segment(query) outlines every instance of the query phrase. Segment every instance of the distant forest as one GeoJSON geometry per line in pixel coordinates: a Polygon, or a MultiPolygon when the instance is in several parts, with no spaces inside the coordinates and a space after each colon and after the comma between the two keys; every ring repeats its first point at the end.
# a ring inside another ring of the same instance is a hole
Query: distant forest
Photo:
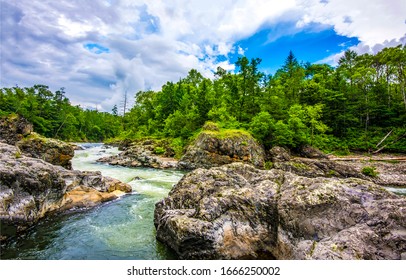
{"type": "Polygon", "coordinates": [[[305,144],[310,144],[327,152],[372,151],[380,150],[406,153],[406,45],[391,48],[386,48],[375,55],[367,54],[359,55],[351,50],[346,51],[335,68],[326,64],[301,63],[291,51],[281,68],[273,75],[268,75],[258,70],[262,59],[242,57],[237,59],[235,72],[228,72],[219,67],[213,80],[203,77],[197,70],[191,70],[186,77],[176,82],[167,82],[160,91],[140,91],[135,94],[135,105],[123,115],[118,114],[117,106],[109,113],[87,110],[71,105],[63,89],[52,93],[46,85],[36,85],[30,88],[2,88],[0,92],[0,116],[12,113],[20,114],[34,124],[34,130],[46,136],[72,141],[104,141],[108,139],[135,139],[145,137],[167,138],[185,144],[198,133],[206,121],[216,122],[220,127],[247,130],[267,148],[277,145],[293,149],[305,144]]]}

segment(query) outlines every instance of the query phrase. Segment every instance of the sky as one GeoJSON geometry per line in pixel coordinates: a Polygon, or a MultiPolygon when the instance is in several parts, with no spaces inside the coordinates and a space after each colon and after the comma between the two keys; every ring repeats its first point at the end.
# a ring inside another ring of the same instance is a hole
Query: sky
{"type": "Polygon", "coordinates": [[[0,0],[1,19],[0,44],[0,87],[28,87],[38,84],[48,85],[53,92],[63,87],[72,104],[87,108],[108,111],[116,104],[120,107],[125,91],[130,97],[140,90],[158,90],[168,81],[176,81],[186,76],[190,69],[196,69],[206,77],[212,78],[218,66],[230,71],[235,71],[234,62],[241,56],[252,58],[261,58],[260,70],[271,75],[282,66],[289,52],[293,52],[300,62],[327,63],[334,66],[345,50],[351,49],[361,53],[375,53],[384,48],[406,43],[406,0],[203,0],[57,0],[26,0],[12,1],[0,0]]]}

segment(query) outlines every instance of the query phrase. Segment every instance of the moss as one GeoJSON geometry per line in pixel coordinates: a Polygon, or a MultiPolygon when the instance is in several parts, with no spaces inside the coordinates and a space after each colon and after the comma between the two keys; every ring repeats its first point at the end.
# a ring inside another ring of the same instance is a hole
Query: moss
{"type": "Polygon", "coordinates": [[[297,162],[291,162],[291,164],[290,162],[291,166],[299,170],[308,170],[310,169],[306,164],[297,162]]]}
{"type": "Polygon", "coordinates": [[[273,168],[274,166],[273,162],[269,161],[266,161],[264,165],[264,168],[267,170],[269,170],[273,168]]]}
{"type": "Polygon", "coordinates": [[[334,170],[329,170],[327,174],[328,177],[334,177],[338,175],[338,173],[334,170]]]}
{"type": "Polygon", "coordinates": [[[15,158],[18,159],[22,157],[22,155],[20,151],[17,151],[15,154],[15,158]]]}
{"type": "Polygon", "coordinates": [[[366,166],[362,168],[361,173],[367,176],[372,177],[376,177],[380,174],[376,171],[376,168],[372,166],[366,166]]]}
{"type": "Polygon", "coordinates": [[[220,131],[220,129],[217,123],[209,121],[208,121],[204,124],[203,129],[203,130],[208,131],[220,131]]]}

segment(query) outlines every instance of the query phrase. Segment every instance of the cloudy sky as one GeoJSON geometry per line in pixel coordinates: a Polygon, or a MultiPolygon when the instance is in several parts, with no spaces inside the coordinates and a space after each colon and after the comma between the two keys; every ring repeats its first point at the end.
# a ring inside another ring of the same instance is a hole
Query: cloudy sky
{"type": "Polygon", "coordinates": [[[241,54],[251,58],[262,57],[261,70],[272,74],[282,65],[289,51],[293,51],[299,61],[335,64],[342,52],[349,48],[362,52],[376,52],[385,47],[406,43],[406,0],[400,0],[203,0],[57,0],[27,0],[11,1],[1,0],[1,67],[0,86],[5,87],[47,84],[53,91],[63,87],[72,104],[109,111],[115,103],[119,105],[126,90],[130,96],[140,90],[159,89],[167,81],[177,81],[193,68],[210,78],[218,65],[230,71],[234,69],[233,63],[241,54]]]}

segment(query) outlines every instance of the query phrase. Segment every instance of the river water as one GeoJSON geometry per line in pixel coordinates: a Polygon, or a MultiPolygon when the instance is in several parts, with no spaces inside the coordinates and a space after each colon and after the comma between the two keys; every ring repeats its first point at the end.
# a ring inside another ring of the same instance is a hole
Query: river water
{"type": "Polygon", "coordinates": [[[1,249],[1,259],[89,259],[93,260],[102,259],[142,259],[146,260],[157,259],[176,259],[176,256],[170,250],[155,239],[155,229],[153,223],[154,204],[167,195],[173,185],[178,182],[184,173],[171,170],[158,170],[143,168],[128,168],[96,163],[97,158],[118,153],[117,148],[106,148],[101,144],[84,144],[85,150],[76,151],[75,156],[72,161],[74,170],[101,171],[103,175],[113,177],[130,184],[133,190],[131,194],[122,197],[117,200],[105,203],[93,209],[72,212],[56,217],[50,217],[43,220],[21,237],[12,241],[1,249]]]}

